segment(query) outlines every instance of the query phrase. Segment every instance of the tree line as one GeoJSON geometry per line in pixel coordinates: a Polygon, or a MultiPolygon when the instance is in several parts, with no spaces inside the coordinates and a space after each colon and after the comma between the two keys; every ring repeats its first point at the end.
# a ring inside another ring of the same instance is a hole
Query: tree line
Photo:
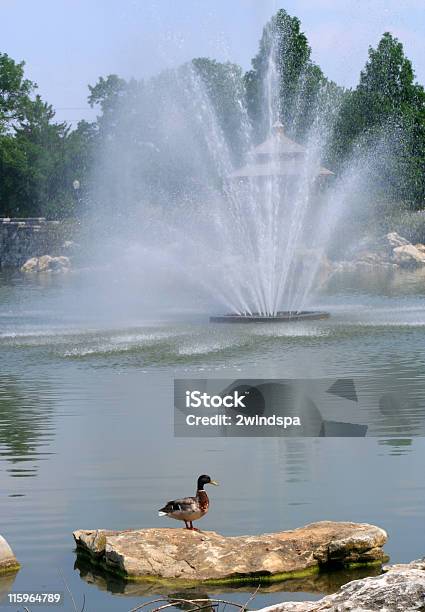
{"type": "Polygon", "coordinates": [[[80,121],[76,129],[55,120],[54,109],[38,95],[36,84],[24,77],[24,62],[18,63],[6,54],[0,54],[0,215],[17,216],[79,217],[90,197],[96,176],[95,167],[102,151],[105,159],[103,172],[109,176],[127,176],[130,191],[123,193],[122,181],[110,182],[103,192],[98,190],[98,197],[108,198],[119,208],[121,198],[137,198],[137,190],[157,192],[165,189],[174,194],[191,190],[196,180],[200,184],[208,166],[208,155],[200,144],[202,136],[194,118],[202,104],[193,105],[193,76],[202,83],[202,90],[214,112],[214,119],[205,113],[197,118],[201,122],[216,121],[227,146],[232,165],[241,164],[248,145],[247,132],[259,143],[266,135],[271,123],[265,102],[265,81],[271,78],[272,104],[290,136],[302,143],[321,121],[328,129],[320,135],[326,142],[323,148],[324,163],[338,174],[350,157],[374,147],[370,164],[384,201],[407,210],[422,210],[425,198],[425,90],[416,80],[411,61],[405,55],[402,43],[390,33],[384,33],[376,48],[369,47],[368,59],[355,88],[346,89],[329,80],[311,58],[311,50],[299,20],[281,9],[265,25],[251,69],[246,73],[236,64],[219,62],[208,58],[197,58],[176,71],[167,71],[149,80],[125,80],[116,75],[101,77],[89,90],[88,103],[100,113],[94,122],[80,121]],[[180,133],[169,125],[174,114],[179,116],[180,133]],[[190,108],[189,116],[181,118],[180,108],[190,108]],[[124,153],[119,157],[113,152],[118,149],[124,153]]]}

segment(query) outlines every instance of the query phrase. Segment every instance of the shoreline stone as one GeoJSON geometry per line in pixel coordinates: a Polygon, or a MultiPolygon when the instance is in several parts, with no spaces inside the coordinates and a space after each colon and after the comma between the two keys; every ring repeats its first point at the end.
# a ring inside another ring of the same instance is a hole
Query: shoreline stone
{"type": "Polygon", "coordinates": [[[423,249],[417,247],[411,244],[395,247],[393,250],[393,261],[401,266],[408,266],[421,265],[425,264],[425,253],[423,249]]]}
{"type": "Polygon", "coordinates": [[[350,258],[333,262],[333,272],[370,271],[378,269],[410,269],[421,268],[425,266],[425,245],[419,243],[414,245],[396,232],[390,232],[381,238],[370,242],[357,250],[350,258]]]}
{"type": "Polygon", "coordinates": [[[419,612],[425,610],[425,558],[406,564],[399,564],[384,567],[384,573],[378,576],[365,578],[349,582],[342,586],[336,593],[327,596],[317,601],[295,602],[287,602],[260,609],[258,612],[340,612],[348,611],[359,612],[419,612]]]}
{"type": "Polygon", "coordinates": [[[61,273],[68,272],[71,268],[71,263],[69,258],[65,256],[57,256],[53,257],[49,255],[44,255],[39,257],[33,257],[29,259],[21,266],[20,271],[26,273],[61,273]]]}
{"type": "Polygon", "coordinates": [[[385,531],[373,525],[344,522],[321,521],[294,530],[261,535],[225,537],[214,532],[198,532],[175,528],[166,528],[122,531],[94,530],[78,530],[73,533],[78,552],[86,553],[93,564],[128,580],[182,580],[188,582],[233,583],[260,579],[265,582],[280,581],[292,578],[300,578],[330,567],[356,568],[360,566],[380,565],[387,559],[382,547],[388,538],[385,531]]]}
{"type": "Polygon", "coordinates": [[[20,566],[10,546],[7,542],[4,537],[0,535],[0,574],[13,573],[17,571],[20,567],[20,566]]]}

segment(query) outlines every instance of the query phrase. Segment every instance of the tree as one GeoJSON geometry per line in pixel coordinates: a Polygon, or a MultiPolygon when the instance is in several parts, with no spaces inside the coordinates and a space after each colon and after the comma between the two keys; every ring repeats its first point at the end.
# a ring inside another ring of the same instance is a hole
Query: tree
{"type": "Polygon", "coordinates": [[[81,212],[79,204],[88,198],[92,187],[92,176],[95,158],[99,145],[99,132],[97,122],[88,122],[83,120],[78,123],[77,128],[71,131],[67,134],[65,148],[65,166],[64,177],[65,183],[68,189],[77,180],[79,184],[78,192],[73,188],[73,205],[74,213],[80,214],[81,212]]]}
{"type": "Polygon", "coordinates": [[[417,104],[419,91],[423,94],[423,88],[414,83],[414,73],[411,62],[404,54],[402,42],[400,42],[387,31],[382,37],[378,45],[377,49],[369,48],[369,59],[361,73],[359,85],[357,89],[357,94],[372,105],[364,115],[365,123],[378,121],[392,114],[406,111],[410,106],[417,104]]]}
{"type": "Polygon", "coordinates": [[[221,63],[209,58],[194,58],[191,63],[204,84],[206,93],[212,105],[219,124],[231,149],[234,163],[240,162],[247,145],[247,124],[244,111],[245,93],[242,69],[237,65],[229,62],[221,63]]]}
{"type": "Polygon", "coordinates": [[[252,70],[247,72],[244,79],[246,90],[248,111],[259,140],[264,138],[275,120],[281,120],[288,132],[298,139],[302,139],[315,118],[319,96],[322,89],[330,84],[335,91],[336,85],[329,83],[318,66],[310,60],[311,50],[298,18],[290,16],[284,9],[280,9],[264,27],[259,50],[252,62],[252,70]]]}
{"type": "Polygon", "coordinates": [[[359,83],[354,91],[350,91],[344,102],[335,130],[333,148],[333,157],[336,165],[342,165],[355,148],[366,151],[380,147],[381,154],[374,156],[372,169],[376,178],[381,178],[381,184],[386,196],[422,202],[425,195],[425,180],[423,174],[425,163],[425,93],[423,87],[415,82],[415,77],[411,61],[405,56],[402,43],[387,32],[382,37],[376,49],[369,47],[369,59],[361,73],[359,83]]]}
{"type": "MultiPolygon", "coordinates": [[[[40,96],[34,96],[35,84],[24,77],[24,62],[17,63],[5,54],[0,54],[0,215],[13,216],[47,216],[57,218],[73,216],[78,213],[81,198],[76,198],[73,182],[77,177],[85,188],[91,168],[97,127],[82,121],[73,132],[66,123],[55,121],[55,113],[52,106],[42,100],[40,96]]],[[[101,99],[101,86],[92,93],[94,98],[101,99]]]]}
{"type": "Polygon", "coordinates": [[[88,101],[91,107],[99,106],[102,114],[98,116],[97,120],[100,130],[104,131],[113,129],[116,122],[116,114],[119,108],[120,103],[126,95],[128,88],[128,83],[123,79],[114,74],[110,74],[106,78],[100,77],[94,86],[89,86],[89,92],[88,101]]]}
{"type": "Polygon", "coordinates": [[[12,214],[22,215],[37,215],[46,214],[50,216],[62,216],[61,210],[67,202],[64,176],[66,155],[65,150],[69,127],[64,123],[53,123],[54,111],[50,105],[42,101],[39,95],[34,100],[27,103],[24,116],[14,128],[14,136],[15,154],[19,152],[17,159],[22,159],[23,163],[19,167],[19,172],[14,174],[14,180],[5,196],[5,205],[12,214]]]}
{"type": "Polygon", "coordinates": [[[24,78],[24,62],[17,63],[6,54],[0,52],[0,134],[10,131],[15,123],[24,117],[30,101],[30,95],[37,86],[29,80],[24,78]]]}

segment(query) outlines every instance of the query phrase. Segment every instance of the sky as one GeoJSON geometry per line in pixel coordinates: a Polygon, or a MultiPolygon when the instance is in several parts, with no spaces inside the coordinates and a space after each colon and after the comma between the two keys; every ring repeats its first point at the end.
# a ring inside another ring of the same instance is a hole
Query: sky
{"type": "Polygon", "coordinates": [[[248,69],[252,57],[256,54],[263,25],[277,9],[284,8],[292,15],[299,17],[312,49],[312,58],[320,65],[326,76],[347,87],[357,85],[360,71],[366,62],[369,45],[376,46],[384,31],[390,31],[403,42],[407,56],[412,60],[418,82],[425,84],[425,0],[79,0],[0,0],[0,52],[6,53],[17,61],[26,61],[26,76],[38,84],[38,92],[56,108],[57,119],[76,123],[80,118],[93,119],[96,113],[87,104],[88,84],[95,84],[99,76],[115,73],[125,78],[144,78],[170,67],[174,67],[194,57],[207,56],[222,61],[233,61],[248,69]]]}

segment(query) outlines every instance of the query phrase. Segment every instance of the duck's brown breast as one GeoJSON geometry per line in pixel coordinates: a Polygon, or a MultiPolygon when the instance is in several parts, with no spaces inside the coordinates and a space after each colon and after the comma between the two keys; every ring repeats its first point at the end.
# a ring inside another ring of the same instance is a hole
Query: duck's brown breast
{"type": "Polygon", "coordinates": [[[208,512],[209,504],[209,499],[207,493],[203,490],[199,491],[197,491],[197,496],[201,512],[204,514],[208,512]]]}

